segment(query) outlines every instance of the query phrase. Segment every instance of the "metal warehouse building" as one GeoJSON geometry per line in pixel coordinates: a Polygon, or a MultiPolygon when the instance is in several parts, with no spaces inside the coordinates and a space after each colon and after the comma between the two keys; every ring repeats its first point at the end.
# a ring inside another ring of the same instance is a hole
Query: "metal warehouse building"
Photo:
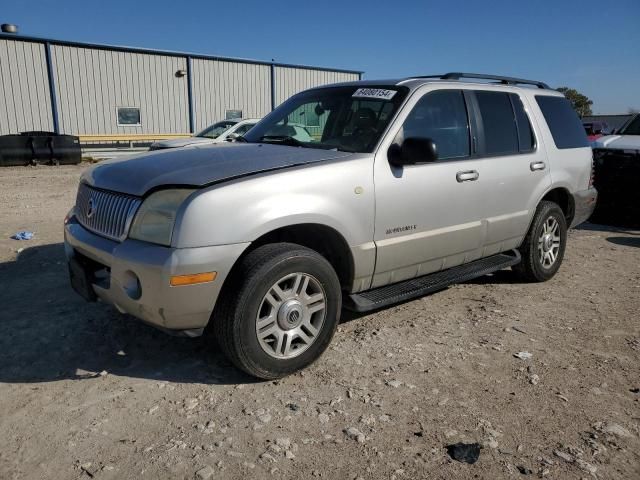
{"type": "Polygon", "coordinates": [[[326,84],[360,79],[362,72],[266,62],[175,52],[61,41],[5,34],[0,34],[0,135],[30,131],[46,131],[80,136],[83,141],[116,140],[120,138],[163,138],[193,133],[219,120],[238,117],[262,117],[293,94],[310,87],[326,84]]]}

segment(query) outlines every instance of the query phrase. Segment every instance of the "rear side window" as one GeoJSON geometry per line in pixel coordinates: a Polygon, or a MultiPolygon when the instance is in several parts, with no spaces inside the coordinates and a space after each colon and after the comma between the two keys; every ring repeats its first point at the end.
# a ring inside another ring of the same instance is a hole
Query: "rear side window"
{"type": "Polygon", "coordinates": [[[255,124],[246,124],[237,128],[234,133],[238,135],[243,135],[249,131],[254,125],[255,124]]]}
{"type": "Polygon", "coordinates": [[[520,152],[524,153],[533,151],[535,148],[535,139],[529,119],[525,111],[521,98],[516,94],[510,94],[515,115],[518,131],[518,139],[520,152]]]}
{"type": "Polygon", "coordinates": [[[470,156],[470,147],[467,111],[462,91],[458,90],[440,90],[428,93],[419,100],[405,121],[401,132],[404,138],[416,137],[429,138],[433,140],[437,148],[438,158],[442,160],[466,157],[470,156]]]}
{"type": "Polygon", "coordinates": [[[497,155],[515,153],[519,153],[519,139],[518,132],[511,100],[508,93],[488,91],[476,91],[475,93],[482,119],[484,134],[485,150],[485,154],[490,155],[497,155]]]}
{"type": "Polygon", "coordinates": [[[575,111],[568,100],[563,97],[541,96],[536,96],[536,100],[550,129],[555,144],[558,149],[580,148],[589,146],[585,131],[575,111]]]}

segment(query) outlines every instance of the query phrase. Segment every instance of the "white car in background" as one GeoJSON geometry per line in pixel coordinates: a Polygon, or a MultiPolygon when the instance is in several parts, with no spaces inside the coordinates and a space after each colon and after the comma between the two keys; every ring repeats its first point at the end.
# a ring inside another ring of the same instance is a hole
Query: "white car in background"
{"type": "Polygon", "coordinates": [[[156,150],[185,147],[199,145],[214,144],[232,140],[247,133],[261,119],[234,119],[230,120],[224,120],[216,123],[210,126],[198,133],[190,137],[158,141],[151,144],[150,150],[156,150]]]}
{"type": "Polygon", "coordinates": [[[593,148],[599,149],[616,150],[633,150],[640,151],[640,114],[637,114],[629,120],[619,129],[614,134],[600,137],[593,142],[593,148]]]}

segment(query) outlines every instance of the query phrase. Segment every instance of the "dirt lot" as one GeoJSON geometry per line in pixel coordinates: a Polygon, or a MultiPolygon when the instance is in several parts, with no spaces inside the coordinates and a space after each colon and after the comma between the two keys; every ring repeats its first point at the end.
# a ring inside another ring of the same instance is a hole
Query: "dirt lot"
{"type": "Polygon", "coordinates": [[[329,350],[311,369],[277,382],[256,382],[233,369],[212,344],[204,340],[172,338],[119,314],[104,304],[86,304],[69,288],[62,246],[62,219],[72,204],[81,167],[7,168],[0,170],[0,479],[250,478],[401,479],[432,478],[450,479],[544,477],[558,479],[640,479],[640,232],[589,226],[571,232],[563,268],[551,282],[533,285],[515,284],[507,271],[366,316],[347,315],[329,350]],[[472,465],[451,461],[444,446],[461,441],[476,441],[483,445],[478,462],[472,465]],[[36,231],[34,240],[21,242],[8,238],[21,228],[36,231]],[[534,355],[528,361],[513,357],[522,350],[534,355]]]}

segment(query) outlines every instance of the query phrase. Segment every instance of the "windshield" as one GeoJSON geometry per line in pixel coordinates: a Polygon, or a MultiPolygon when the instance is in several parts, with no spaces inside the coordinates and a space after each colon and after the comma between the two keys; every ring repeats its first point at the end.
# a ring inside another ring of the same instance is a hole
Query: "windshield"
{"type": "Polygon", "coordinates": [[[330,87],[306,91],[292,97],[275,110],[244,136],[247,141],[257,143],[273,143],[312,148],[335,149],[344,151],[368,153],[372,152],[388,124],[406,96],[408,91],[407,87],[387,86],[362,88],[355,86],[348,87],[330,87]]]}
{"type": "Polygon", "coordinates": [[[628,123],[625,127],[621,129],[620,134],[623,135],[640,135],[640,115],[638,115],[628,123]]]}
{"type": "Polygon", "coordinates": [[[210,126],[195,135],[197,137],[202,137],[206,138],[215,139],[224,132],[237,123],[238,122],[226,121],[221,121],[210,126]]]}

